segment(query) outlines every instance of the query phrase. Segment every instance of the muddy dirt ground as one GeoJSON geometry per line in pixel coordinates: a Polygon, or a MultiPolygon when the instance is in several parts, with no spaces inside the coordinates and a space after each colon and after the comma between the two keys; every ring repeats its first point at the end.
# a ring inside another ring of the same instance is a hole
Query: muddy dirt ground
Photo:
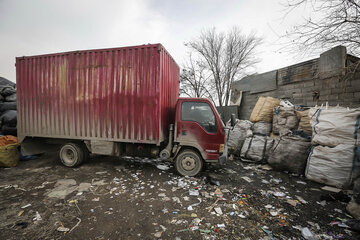
{"type": "Polygon", "coordinates": [[[275,171],[262,169],[261,165],[246,164],[238,160],[229,161],[225,167],[210,166],[197,178],[179,177],[171,165],[169,170],[166,164],[155,163],[149,160],[131,159],[119,159],[108,157],[94,157],[87,163],[75,169],[63,167],[57,160],[57,154],[45,154],[36,160],[21,162],[16,168],[0,169],[0,239],[222,239],[302,239],[301,229],[306,227],[320,239],[360,239],[359,234],[330,223],[351,217],[345,211],[346,203],[339,201],[321,201],[320,197],[332,193],[321,189],[322,185],[309,181],[303,177],[275,171]]]}

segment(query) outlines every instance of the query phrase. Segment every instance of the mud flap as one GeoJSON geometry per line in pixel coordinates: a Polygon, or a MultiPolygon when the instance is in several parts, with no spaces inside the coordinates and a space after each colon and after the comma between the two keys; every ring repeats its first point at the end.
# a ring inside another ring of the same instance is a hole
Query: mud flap
{"type": "Polygon", "coordinates": [[[224,151],[220,157],[219,156],[218,163],[221,165],[223,165],[227,162],[228,158],[228,147],[229,146],[225,145],[224,151]]]}

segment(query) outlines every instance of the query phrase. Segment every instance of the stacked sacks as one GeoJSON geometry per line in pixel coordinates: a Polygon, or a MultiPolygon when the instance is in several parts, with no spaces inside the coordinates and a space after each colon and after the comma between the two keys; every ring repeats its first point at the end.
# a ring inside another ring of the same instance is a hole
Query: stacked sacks
{"type": "Polygon", "coordinates": [[[249,136],[246,138],[241,150],[241,160],[249,162],[264,162],[267,160],[269,151],[275,141],[271,138],[269,136],[271,132],[271,123],[261,121],[253,124],[252,127],[252,136],[249,136]]]}
{"type": "Polygon", "coordinates": [[[281,138],[276,140],[270,152],[268,162],[275,170],[284,171],[288,171],[299,175],[304,174],[305,169],[308,155],[311,144],[310,140],[299,136],[293,135],[286,135],[279,137],[281,138]]]}
{"type": "Polygon", "coordinates": [[[253,124],[249,121],[245,120],[241,120],[237,119],[234,127],[231,131],[230,129],[229,137],[227,141],[228,148],[230,153],[235,155],[236,156],[240,156],[240,152],[244,142],[247,137],[251,137],[252,133],[251,128],[253,124]]]}
{"type": "Polygon", "coordinates": [[[298,123],[298,118],[295,110],[295,106],[286,107],[284,106],[279,106],[274,109],[273,122],[273,133],[277,135],[284,135],[293,130],[297,129],[298,123]]]}
{"type": "Polygon", "coordinates": [[[273,110],[275,107],[279,106],[280,102],[280,100],[270,97],[266,97],[260,96],[251,114],[250,119],[251,122],[261,122],[259,121],[268,122],[272,122],[273,110]]]}
{"type": "Polygon", "coordinates": [[[310,122],[309,113],[309,109],[305,110],[301,110],[303,111],[297,110],[296,113],[299,120],[298,129],[298,131],[300,131],[304,133],[309,136],[313,135],[312,134],[312,128],[310,122]]]}
{"type": "Polygon", "coordinates": [[[309,156],[305,174],[307,178],[317,182],[330,185],[341,188],[346,188],[350,186],[355,178],[360,175],[359,152],[358,136],[360,133],[359,129],[360,117],[360,109],[351,109],[340,107],[328,107],[326,108],[311,108],[309,112],[310,121],[313,129],[313,134],[312,143],[314,146],[311,151],[309,156]]]}
{"type": "Polygon", "coordinates": [[[267,159],[269,155],[269,152],[272,147],[274,143],[274,139],[268,136],[256,135],[251,136],[253,137],[247,137],[245,141],[241,150],[241,159],[246,162],[252,162],[257,163],[266,162],[267,159]]]}
{"type": "Polygon", "coordinates": [[[7,80],[6,81],[2,78],[0,79],[5,81],[0,81],[0,135],[12,135],[16,136],[17,132],[17,127],[16,129],[17,122],[16,99],[16,93],[15,84],[7,80]]]}
{"type": "Polygon", "coordinates": [[[280,105],[280,100],[270,97],[263,97],[261,96],[257,102],[254,108],[250,117],[250,121],[255,122],[252,126],[252,131],[253,135],[246,138],[244,143],[242,147],[240,156],[243,161],[253,162],[257,163],[266,162],[270,150],[273,145],[274,141],[273,139],[269,137],[272,127],[272,123],[273,109],[280,105]]]}

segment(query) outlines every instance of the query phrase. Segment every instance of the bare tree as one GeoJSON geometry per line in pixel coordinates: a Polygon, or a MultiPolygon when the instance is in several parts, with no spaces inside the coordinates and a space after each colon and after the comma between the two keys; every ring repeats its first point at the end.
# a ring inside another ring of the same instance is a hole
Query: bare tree
{"type": "Polygon", "coordinates": [[[286,34],[292,39],[292,43],[303,51],[313,51],[317,49],[321,50],[333,47],[340,44],[346,46],[349,51],[354,54],[360,54],[360,0],[289,0],[286,4],[287,14],[291,13],[295,9],[301,7],[310,7],[315,14],[315,18],[308,17],[305,21],[297,25],[286,34]]]}
{"type": "Polygon", "coordinates": [[[193,54],[189,53],[187,61],[183,64],[182,69],[180,76],[180,93],[185,95],[189,97],[203,98],[203,97],[211,99],[215,104],[215,102],[212,96],[211,89],[211,83],[209,80],[210,77],[207,71],[205,66],[198,61],[194,59],[193,54]]]}
{"type": "Polygon", "coordinates": [[[210,77],[209,81],[215,92],[214,98],[216,98],[219,106],[227,106],[229,102],[232,84],[241,74],[245,75],[245,70],[257,63],[257,59],[255,56],[255,50],[262,40],[253,33],[247,35],[243,34],[238,27],[233,27],[228,33],[221,32],[217,32],[215,28],[203,31],[197,39],[186,44],[190,49],[198,55],[198,60],[201,66],[203,66],[206,71],[210,73],[210,77]]]}

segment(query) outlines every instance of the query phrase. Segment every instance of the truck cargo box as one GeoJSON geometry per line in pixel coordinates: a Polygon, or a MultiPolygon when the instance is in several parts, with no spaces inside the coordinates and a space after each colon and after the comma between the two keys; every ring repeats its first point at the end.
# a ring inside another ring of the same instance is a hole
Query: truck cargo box
{"type": "Polygon", "coordinates": [[[173,121],[175,107],[179,93],[179,67],[161,44],[155,44],[130,47],[78,51],[16,58],[18,123],[18,135],[20,143],[26,137],[41,137],[92,140],[104,140],[120,142],[149,143],[158,145],[166,139],[168,125],[173,121]]]}

